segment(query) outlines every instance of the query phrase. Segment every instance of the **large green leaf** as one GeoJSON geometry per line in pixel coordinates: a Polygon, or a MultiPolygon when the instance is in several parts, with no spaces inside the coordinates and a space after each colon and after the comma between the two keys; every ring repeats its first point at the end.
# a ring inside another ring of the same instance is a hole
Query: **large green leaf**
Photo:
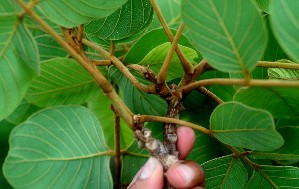
{"type": "Polygon", "coordinates": [[[274,151],[268,152],[254,152],[249,156],[251,157],[261,159],[265,159],[286,160],[299,160],[299,148],[298,150],[299,142],[298,140],[299,136],[299,126],[287,126],[289,127],[285,127],[278,130],[279,132],[283,137],[285,142],[283,146],[279,149],[274,151]]]}
{"type": "Polygon", "coordinates": [[[132,112],[136,114],[144,114],[157,115],[161,116],[166,115],[167,109],[167,105],[165,101],[163,99],[156,95],[144,93],[132,85],[130,81],[116,68],[115,67],[111,67],[109,71],[109,75],[113,82],[117,84],[119,87],[125,102],[132,112]]]}
{"type": "Polygon", "coordinates": [[[34,79],[26,95],[26,99],[30,102],[36,105],[44,107],[49,106],[64,104],[82,104],[93,98],[97,96],[100,89],[94,80],[75,60],[66,58],[56,58],[41,62],[41,74],[38,78],[34,79]]]}
{"type": "Polygon", "coordinates": [[[266,28],[262,17],[255,4],[252,0],[233,0],[235,1],[225,0],[222,1],[216,0],[205,1],[201,0],[190,0],[182,2],[181,10],[182,18],[188,30],[190,38],[195,47],[200,51],[205,59],[216,69],[226,72],[237,72],[252,71],[262,56],[266,46],[267,36],[266,28]]]}
{"type": "Polygon", "coordinates": [[[227,102],[220,105],[215,109],[210,118],[210,128],[214,136],[219,140],[224,143],[232,146],[246,148],[251,150],[266,151],[274,150],[280,148],[283,144],[283,139],[275,129],[274,121],[270,113],[264,110],[251,108],[240,103],[236,102],[227,102]]]}
{"type": "Polygon", "coordinates": [[[4,174],[11,185],[16,188],[108,188],[112,188],[113,184],[109,166],[110,156],[107,155],[107,149],[101,127],[94,115],[90,111],[83,107],[77,106],[63,106],[59,107],[55,107],[43,110],[35,114],[26,121],[13,130],[10,137],[10,150],[3,166],[4,174]]]}
{"type": "MultiPolygon", "coordinates": [[[[107,145],[110,147],[108,148],[114,149],[114,126],[113,128],[114,122],[114,118],[113,113],[111,109],[111,103],[108,97],[102,93],[97,97],[92,99],[87,103],[88,108],[95,114],[102,127],[107,145]]],[[[132,131],[128,125],[121,119],[120,134],[120,145],[121,149],[123,149],[127,147],[131,144],[134,139],[134,135],[132,131]]]]}
{"type": "Polygon", "coordinates": [[[37,6],[54,22],[59,25],[70,28],[87,22],[95,19],[100,18],[107,17],[123,5],[127,0],[115,0],[111,1],[103,0],[84,0],[86,1],[76,0],[71,1],[65,0],[42,0],[37,6]]]}
{"type": "Polygon", "coordinates": [[[284,188],[298,188],[299,184],[299,168],[295,167],[291,167],[287,166],[283,167],[275,166],[260,166],[258,170],[255,170],[252,176],[246,186],[247,189],[253,189],[284,188]]]}
{"type": "MultiPolygon", "coordinates": [[[[170,42],[166,42],[152,49],[144,58],[139,64],[145,66],[149,66],[154,72],[158,73],[164,62],[169,50],[171,46],[170,42]]],[[[167,76],[167,80],[173,80],[173,79],[182,77],[184,73],[179,59],[177,55],[175,53],[171,60],[171,62],[167,76]]],[[[197,52],[194,50],[190,48],[179,45],[180,48],[185,56],[189,61],[195,65],[194,59],[198,57],[197,52]]]]}
{"type": "Polygon", "coordinates": [[[234,99],[235,100],[256,108],[266,109],[268,111],[272,114],[274,118],[282,118],[295,117],[299,115],[299,88],[261,88],[255,87],[253,88],[242,88],[235,94],[234,99]]]}
{"type": "Polygon", "coordinates": [[[105,18],[97,19],[99,20],[94,20],[85,25],[85,31],[89,36],[91,35],[102,38],[112,40],[118,40],[130,37],[136,35],[145,29],[151,23],[153,15],[153,11],[149,0],[136,0],[132,1],[128,1],[120,8],[112,14],[105,18]]]}
{"type": "Polygon", "coordinates": [[[299,29],[298,24],[299,26],[299,11],[298,13],[299,5],[299,1],[295,0],[283,0],[285,1],[280,0],[272,1],[270,9],[271,9],[271,13],[270,18],[272,28],[275,35],[278,41],[282,47],[290,57],[291,57],[297,62],[299,62],[299,56],[298,51],[299,49],[297,45],[299,42],[299,34],[298,36],[299,29]]]}
{"type": "Polygon", "coordinates": [[[248,176],[247,170],[246,169],[243,165],[241,161],[230,156],[225,156],[223,157],[211,160],[207,162],[202,165],[205,172],[205,173],[206,181],[205,179],[206,188],[244,188],[246,184],[248,176]]]}
{"type": "Polygon", "coordinates": [[[0,84],[0,120],[8,116],[19,104],[23,98],[28,87],[33,77],[36,76],[39,71],[39,66],[38,62],[39,60],[38,53],[36,45],[32,36],[25,27],[19,20],[18,15],[12,14],[2,14],[0,17],[0,84]]]}

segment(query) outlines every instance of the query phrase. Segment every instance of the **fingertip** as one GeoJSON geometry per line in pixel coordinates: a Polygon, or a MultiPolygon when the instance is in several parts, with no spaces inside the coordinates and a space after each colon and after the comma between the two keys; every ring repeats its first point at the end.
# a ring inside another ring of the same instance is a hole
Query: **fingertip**
{"type": "Polygon", "coordinates": [[[131,183],[128,187],[128,189],[158,189],[163,188],[164,182],[163,177],[164,179],[163,171],[163,167],[162,165],[156,158],[150,157],[146,164],[144,165],[136,175],[131,183]]]}
{"type": "Polygon", "coordinates": [[[193,147],[195,140],[195,135],[194,131],[190,127],[182,126],[177,128],[178,141],[177,142],[177,148],[179,152],[179,159],[184,160],[182,159],[186,159],[193,147]]]}
{"type": "Polygon", "coordinates": [[[191,161],[187,161],[185,162],[181,162],[170,167],[167,172],[166,176],[169,182],[173,187],[178,188],[191,188],[197,186],[203,186],[204,182],[204,172],[201,166],[195,162],[191,161]]]}

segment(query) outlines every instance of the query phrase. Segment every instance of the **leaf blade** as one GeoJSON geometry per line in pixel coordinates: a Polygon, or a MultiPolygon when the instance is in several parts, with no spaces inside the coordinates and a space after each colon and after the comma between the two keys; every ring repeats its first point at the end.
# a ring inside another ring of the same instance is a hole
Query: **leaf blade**
{"type": "Polygon", "coordinates": [[[109,168],[110,157],[105,154],[108,149],[105,143],[101,126],[97,121],[94,115],[84,107],[76,106],[62,106],[42,110],[36,113],[26,121],[14,129],[11,134],[10,141],[10,149],[3,168],[5,176],[13,187],[32,188],[63,187],[63,188],[72,187],[103,187],[112,186],[112,180],[109,168]],[[100,172],[95,166],[100,166],[102,163],[100,172]],[[102,179],[102,183],[97,180],[102,179]]]}
{"type": "Polygon", "coordinates": [[[226,72],[241,72],[252,71],[258,61],[261,57],[266,46],[266,28],[261,16],[255,5],[252,1],[239,0],[231,2],[232,1],[207,1],[194,0],[190,1],[183,1],[181,6],[182,14],[182,18],[187,28],[190,32],[191,41],[193,42],[195,47],[201,52],[203,56],[212,66],[218,70],[226,72]]]}
{"type": "Polygon", "coordinates": [[[226,144],[238,147],[261,151],[267,151],[274,150],[280,148],[283,144],[283,139],[275,129],[274,121],[270,113],[266,111],[252,108],[237,102],[227,102],[218,106],[213,112],[210,118],[210,128],[213,134],[217,139],[226,144]]]}

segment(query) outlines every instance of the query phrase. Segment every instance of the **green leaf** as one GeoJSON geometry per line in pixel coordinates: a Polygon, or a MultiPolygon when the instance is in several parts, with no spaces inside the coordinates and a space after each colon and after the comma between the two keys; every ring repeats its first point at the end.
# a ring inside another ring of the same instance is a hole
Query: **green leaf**
{"type": "Polygon", "coordinates": [[[0,63],[0,120],[6,117],[15,110],[23,98],[26,92],[33,77],[35,77],[39,71],[39,66],[38,62],[39,60],[38,53],[36,45],[32,36],[18,18],[18,15],[12,14],[1,14],[0,18],[0,63]]]}
{"type": "Polygon", "coordinates": [[[36,106],[31,104],[27,101],[24,98],[23,100],[20,104],[14,111],[13,113],[8,116],[5,120],[11,123],[16,125],[24,121],[32,114],[40,109],[40,108],[36,106]]]}
{"type": "Polygon", "coordinates": [[[161,116],[166,115],[167,109],[167,105],[165,101],[161,98],[158,96],[152,94],[148,94],[141,91],[132,85],[130,81],[116,68],[112,66],[109,70],[109,76],[113,82],[117,84],[119,87],[123,97],[124,101],[133,113],[138,114],[145,114],[156,115],[161,116]]]}
{"type": "Polygon", "coordinates": [[[246,169],[243,165],[241,161],[230,156],[225,156],[223,157],[211,160],[207,162],[202,165],[205,172],[205,176],[206,178],[205,182],[206,188],[244,188],[246,184],[248,176],[247,170],[246,169]]]}
{"type": "MultiPolygon", "coordinates": [[[[270,79],[276,79],[293,80],[299,80],[299,71],[297,70],[292,69],[276,68],[269,68],[268,70],[268,74],[270,79]]],[[[297,64],[288,60],[281,60],[278,62],[285,63],[290,63],[297,64]]]]}
{"type": "MultiPolygon", "coordinates": [[[[94,98],[87,103],[88,108],[95,114],[98,119],[98,120],[102,126],[106,142],[110,149],[114,149],[114,126],[113,128],[114,122],[114,118],[113,113],[111,109],[111,103],[108,97],[102,93],[101,92],[99,96],[95,98],[94,98]]],[[[127,148],[131,144],[134,139],[134,135],[132,131],[128,125],[121,119],[120,134],[120,145],[121,149],[127,148]]]]}
{"type": "MultiPolygon", "coordinates": [[[[136,64],[142,61],[146,55],[156,47],[167,42],[169,42],[169,40],[164,30],[165,29],[156,29],[150,31],[142,36],[139,40],[135,42],[126,55],[124,59],[124,62],[128,64],[136,64]]],[[[178,44],[187,47],[192,48],[192,46],[187,38],[183,35],[179,38],[178,44]]],[[[175,30],[171,30],[173,34],[175,34],[175,30]]]]}
{"type": "MultiPolygon", "coordinates": [[[[144,58],[139,64],[145,66],[149,66],[154,72],[158,73],[163,64],[166,57],[171,46],[171,42],[166,42],[152,49],[144,58]]],[[[167,81],[169,81],[183,76],[184,72],[181,65],[180,61],[177,55],[175,54],[174,54],[171,60],[171,62],[167,76],[167,81]]],[[[193,60],[198,57],[197,52],[194,50],[190,48],[179,45],[178,45],[187,59],[194,65],[196,64],[193,60]]]]}
{"type": "Polygon", "coordinates": [[[269,13],[270,0],[256,0],[257,4],[258,4],[260,9],[264,12],[269,13]]]}
{"type": "Polygon", "coordinates": [[[244,0],[224,1],[212,0],[208,1],[196,0],[190,0],[188,1],[182,1],[181,12],[182,10],[182,18],[188,30],[190,39],[194,45],[208,62],[213,67],[218,70],[226,72],[237,72],[252,71],[262,56],[267,43],[267,34],[264,22],[255,4],[252,0],[244,0]]]}
{"type": "MultiPolygon", "coordinates": [[[[264,17],[266,21],[268,32],[268,42],[267,47],[263,56],[262,60],[269,61],[276,61],[282,59],[288,59],[288,57],[283,50],[277,41],[273,33],[272,26],[271,28],[270,21],[270,15],[265,15],[264,17]]],[[[259,0],[261,1],[263,0],[259,0]]]]}
{"type": "Polygon", "coordinates": [[[1,0],[0,9],[0,13],[15,13],[20,11],[21,10],[17,3],[15,1],[11,0],[1,0]]]}
{"type": "Polygon", "coordinates": [[[251,88],[244,88],[240,89],[234,96],[234,100],[241,102],[247,105],[252,107],[264,109],[268,111],[272,114],[274,118],[280,118],[297,117],[299,114],[299,88],[257,88],[259,87],[251,88]],[[279,108],[276,106],[279,105],[279,108]]]}
{"type": "Polygon", "coordinates": [[[295,167],[285,166],[286,167],[272,166],[261,166],[260,165],[259,170],[255,170],[252,176],[247,184],[246,189],[252,189],[283,188],[298,188],[299,184],[299,168],[295,167]]]}
{"type": "Polygon", "coordinates": [[[285,127],[278,130],[279,132],[283,137],[285,142],[283,146],[279,149],[274,151],[268,152],[252,152],[251,156],[249,157],[260,159],[266,159],[285,160],[299,160],[299,151],[298,147],[299,143],[298,139],[299,137],[299,126],[287,126],[289,127],[285,127]]]}
{"type": "Polygon", "coordinates": [[[92,20],[109,16],[111,14],[123,5],[127,0],[115,0],[111,1],[103,0],[88,0],[84,1],[76,0],[71,1],[65,0],[43,0],[37,5],[44,13],[47,16],[54,22],[59,25],[69,28],[74,27],[92,20]]]}
{"type": "Polygon", "coordinates": [[[270,113],[264,110],[249,107],[237,102],[228,102],[220,105],[215,109],[210,118],[210,128],[214,136],[220,141],[226,144],[237,147],[246,148],[251,150],[266,151],[274,150],[280,148],[283,144],[283,139],[275,129],[274,121],[270,113]]]}
{"type": "Polygon", "coordinates": [[[97,96],[100,89],[94,80],[75,60],[66,58],[56,58],[41,62],[41,74],[38,78],[34,79],[26,95],[26,99],[33,104],[44,107],[65,104],[82,104],[93,98],[97,96]]]}
{"type": "Polygon", "coordinates": [[[297,45],[299,42],[299,38],[298,34],[299,30],[298,26],[299,20],[299,14],[298,10],[299,6],[299,1],[295,0],[276,1],[274,0],[271,4],[270,10],[271,10],[270,20],[274,35],[275,35],[277,40],[288,55],[292,58],[297,62],[299,62],[298,46],[297,45]]]}
{"type": "Polygon", "coordinates": [[[85,31],[89,36],[92,35],[105,39],[112,40],[118,40],[130,37],[138,34],[146,28],[151,23],[153,15],[153,10],[149,0],[136,0],[132,1],[128,1],[120,8],[112,14],[105,18],[97,19],[99,20],[94,20],[85,25],[85,31]]]}
{"type": "Polygon", "coordinates": [[[10,149],[3,167],[5,177],[13,187],[18,188],[112,188],[113,184],[109,166],[110,156],[107,155],[107,149],[101,127],[94,115],[88,109],[78,106],[62,106],[43,110],[35,114],[26,121],[13,130],[10,137],[10,149]]]}
{"type": "Polygon", "coordinates": [[[58,57],[67,57],[68,54],[50,35],[44,33],[39,35],[34,36],[35,39],[37,43],[39,51],[41,61],[50,59],[58,57]]]}

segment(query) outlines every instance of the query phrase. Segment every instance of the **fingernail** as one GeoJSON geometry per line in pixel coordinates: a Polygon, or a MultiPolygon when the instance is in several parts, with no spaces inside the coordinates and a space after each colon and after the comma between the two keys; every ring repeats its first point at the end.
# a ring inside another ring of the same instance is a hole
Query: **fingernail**
{"type": "Polygon", "coordinates": [[[146,179],[150,177],[152,175],[159,164],[158,160],[152,157],[150,157],[146,164],[145,164],[142,172],[139,177],[141,179],[146,179]]]}
{"type": "Polygon", "coordinates": [[[190,183],[194,178],[194,171],[189,166],[182,164],[180,165],[176,168],[177,170],[180,174],[185,183],[186,184],[190,183]]]}

